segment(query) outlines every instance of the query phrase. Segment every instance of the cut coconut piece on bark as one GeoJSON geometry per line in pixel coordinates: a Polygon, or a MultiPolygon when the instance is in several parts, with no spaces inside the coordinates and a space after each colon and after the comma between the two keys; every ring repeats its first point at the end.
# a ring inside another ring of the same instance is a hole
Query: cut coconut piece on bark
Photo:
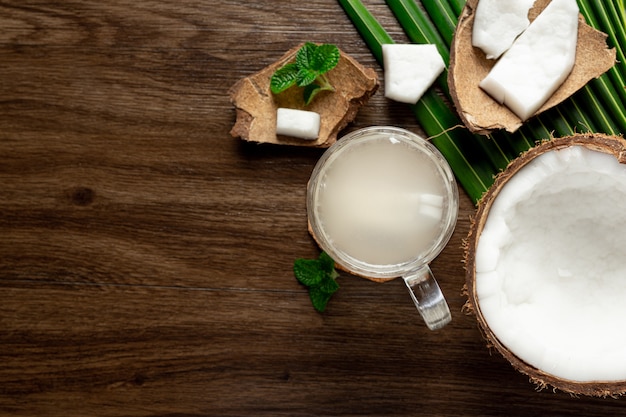
{"type": "Polygon", "coordinates": [[[475,14],[472,37],[472,44],[485,52],[487,59],[496,59],[507,50],[508,50],[515,40],[529,25],[528,13],[535,0],[481,0],[478,4],[475,14]]]}
{"type": "Polygon", "coordinates": [[[614,396],[626,393],[626,335],[623,318],[626,314],[626,265],[623,261],[626,254],[626,159],[626,142],[623,138],[596,134],[574,136],[546,141],[518,157],[500,174],[480,202],[466,242],[466,275],[467,309],[475,314],[489,346],[493,346],[518,370],[527,375],[541,388],[549,386],[574,394],[601,396],[614,396]]]}
{"type": "Polygon", "coordinates": [[[578,19],[579,11],[576,0],[553,0],[520,36],[500,59],[479,85],[497,101],[511,109],[523,122],[532,116],[558,88],[569,75],[575,63],[578,27],[578,19]]]}
{"type": "Polygon", "coordinates": [[[342,51],[337,66],[325,74],[336,91],[321,92],[307,107],[304,102],[302,89],[293,87],[277,95],[272,94],[270,87],[270,80],[273,73],[287,63],[295,60],[296,53],[304,44],[300,44],[289,51],[277,61],[258,72],[240,80],[232,86],[229,92],[231,101],[236,109],[236,120],[230,132],[233,137],[239,137],[247,141],[266,143],[318,147],[328,147],[336,141],[338,133],[355,118],[358,111],[379,88],[377,73],[371,68],[366,68],[349,55],[342,51]],[[306,140],[276,134],[277,108],[286,108],[316,112],[321,116],[319,136],[314,140],[306,140]]]}
{"type": "Polygon", "coordinates": [[[319,113],[303,110],[280,108],[277,111],[277,120],[276,131],[277,135],[282,135],[300,138],[306,140],[314,140],[319,136],[320,124],[320,117],[319,113]]]}
{"type": "MultiPolygon", "coordinates": [[[[494,61],[487,59],[482,51],[472,47],[472,34],[475,12],[479,0],[468,0],[460,17],[452,45],[448,81],[453,101],[464,124],[473,132],[485,134],[498,129],[505,129],[510,132],[516,131],[522,124],[522,120],[509,109],[496,101],[479,87],[479,83],[485,78],[494,65],[494,61]]],[[[540,108],[534,115],[539,114],[560,103],[584,86],[588,81],[601,75],[615,64],[616,51],[607,47],[605,34],[594,29],[584,23],[583,17],[579,15],[576,57],[576,61],[571,72],[565,81],[540,108]]],[[[537,0],[529,13],[531,23],[547,5],[550,0],[537,0]]]]}
{"type": "Polygon", "coordinates": [[[435,45],[431,44],[383,44],[382,49],[383,54],[385,85],[385,97],[404,103],[415,104],[432,84],[445,68],[445,64],[435,45]]]}

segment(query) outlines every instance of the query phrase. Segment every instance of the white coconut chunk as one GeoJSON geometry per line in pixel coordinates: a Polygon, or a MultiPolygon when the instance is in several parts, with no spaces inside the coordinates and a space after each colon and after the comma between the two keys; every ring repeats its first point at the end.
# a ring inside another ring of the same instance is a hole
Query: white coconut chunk
{"type": "Polygon", "coordinates": [[[277,115],[276,134],[295,137],[307,140],[314,140],[318,138],[319,134],[321,119],[320,114],[316,112],[295,109],[285,108],[278,108],[277,115]]]}
{"type": "Polygon", "coordinates": [[[517,39],[508,51],[504,53],[486,77],[481,81],[480,86],[497,101],[505,105],[524,121],[531,117],[550,97],[570,74],[575,62],[578,27],[578,17],[579,11],[576,0],[553,0],[517,39]]]}
{"type": "Polygon", "coordinates": [[[626,261],[626,166],[620,164],[614,156],[579,146],[572,146],[565,149],[550,151],[537,157],[522,168],[504,186],[495,200],[508,199],[500,205],[507,211],[490,210],[476,249],[476,287],[481,312],[491,330],[510,351],[522,360],[559,378],[582,382],[623,380],[626,370],[626,323],[626,261]],[[518,177],[525,183],[534,182],[533,193],[517,193],[518,177]],[[502,237],[502,232],[508,232],[508,238],[502,237]]]}
{"type": "Polygon", "coordinates": [[[432,84],[445,68],[445,64],[435,45],[431,44],[382,44],[385,84],[385,97],[400,102],[415,104],[432,84]]]}
{"type": "Polygon", "coordinates": [[[484,51],[488,59],[497,59],[503,53],[508,50],[518,36],[529,26],[528,12],[535,0],[479,0],[474,16],[472,36],[472,45],[484,51]]]}

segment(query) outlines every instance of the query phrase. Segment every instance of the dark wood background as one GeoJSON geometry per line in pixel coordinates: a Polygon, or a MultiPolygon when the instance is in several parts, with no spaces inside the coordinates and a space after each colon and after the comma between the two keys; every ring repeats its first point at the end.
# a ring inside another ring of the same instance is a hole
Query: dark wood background
{"type": "MultiPolygon", "coordinates": [[[[574,398],[561,392],[539,391],[495,352],[488,351],[473,318],[463,314],[463,243],[475,207],[462,192],[460,219],[454,237],[432,266],[450,303],[454,321],[442,331],[431,332],[423,325],[401,281],[378,284],[342,273],[341,288],[323,315],[313,311],[305,289],[292,277],[292,262],[299,257],[317,257],[318,249],[306,231],[305,184],[322,150],[248,144],[228,135],[236,115],[226,93],[233,83],[271,63],[296,44],[306,40],[335,43],[364,64],[383,73],[336,1],[144,0],[12,0],[0,2],[0,414],[4,416],[470,416],[626,416],[623,399],[574,398]]],[[[407,106],[389,102],[379,92],[345,131],[371,125],[390,124],[420,132],[407,106]]],[[[397,41],[407,41],[382,0],[365,1],[397,41]]]]}

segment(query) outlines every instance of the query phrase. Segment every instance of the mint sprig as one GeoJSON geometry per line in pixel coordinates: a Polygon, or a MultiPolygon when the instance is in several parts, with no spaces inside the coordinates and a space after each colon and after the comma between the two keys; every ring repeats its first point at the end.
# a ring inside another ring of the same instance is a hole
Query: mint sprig
{"type": "Polygon", "coordinates": [[[308,288],[310,298],[314,308],[320,312],[324,312],[328,302],[334,293],[339,289],[339,284],[335,281],[339,275],[335,269],[335,263],[331,257],[323,251],[317,259],[296,259],[293,268],[295,277],[300,283],[308,288]]]}
{"type": "Polygon", "coordinates": [[[295,62],[291,62],[276,70],[272,76],[270,82],[270,89],[274,94],[278,94],[295,85],[304,88],[303,93],[303,98],[307,106],[320,91],[336,91],[327,78],[326,73],[335,67],[339,63],[340,53],[338,47],[332,44],[325,44],[317,45],[307,41],[296,53],[295,62]]]}

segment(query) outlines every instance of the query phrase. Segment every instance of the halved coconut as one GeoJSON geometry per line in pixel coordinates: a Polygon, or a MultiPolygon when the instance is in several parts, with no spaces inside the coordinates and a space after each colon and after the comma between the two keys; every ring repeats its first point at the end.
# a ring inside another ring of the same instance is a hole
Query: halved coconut
{"type": "Polygon", "coordinates": [[[616,396],[626,393],[626,214],[626,141],[620,137],[578,134],[541,143],[516,159],[497,177],[494,184],[481,200],[466,243],[466,274],[467,310],[474,313],[489,345],[495,347],[516,369],[525,374],[540,387],[550,386],[569,393],[596,396],[616,396]]]}
{"type": "MultiPolygon", "coordinates": [[[[455,107],[464,123],[471,131],[485,134],[498,129],[504,129],[512,133],[522,126],[523,121],[509,109],[489,96],[479,85],[493,67],[496,61],[487,59],[483,51],[472,45],[473,26],[476,8],[479,0],[468,0],[458,22],[451,49],[450,68],[448,75],[448,82],[455,107]]],[[[584,18],[580,14],[579,21],[575,64],[570,74],[561,85],[534,115],[539,114],[559,104],[581,88],[592,79],[600,76],[615,64],[616,52],[614,48],[609,49],[606,43],[607,35],[592,28],[584,22],[584,18]]],[[[532,22],[549,4],[551,0],[537,0],[529,13],[529,18],[532,22]]]]}

